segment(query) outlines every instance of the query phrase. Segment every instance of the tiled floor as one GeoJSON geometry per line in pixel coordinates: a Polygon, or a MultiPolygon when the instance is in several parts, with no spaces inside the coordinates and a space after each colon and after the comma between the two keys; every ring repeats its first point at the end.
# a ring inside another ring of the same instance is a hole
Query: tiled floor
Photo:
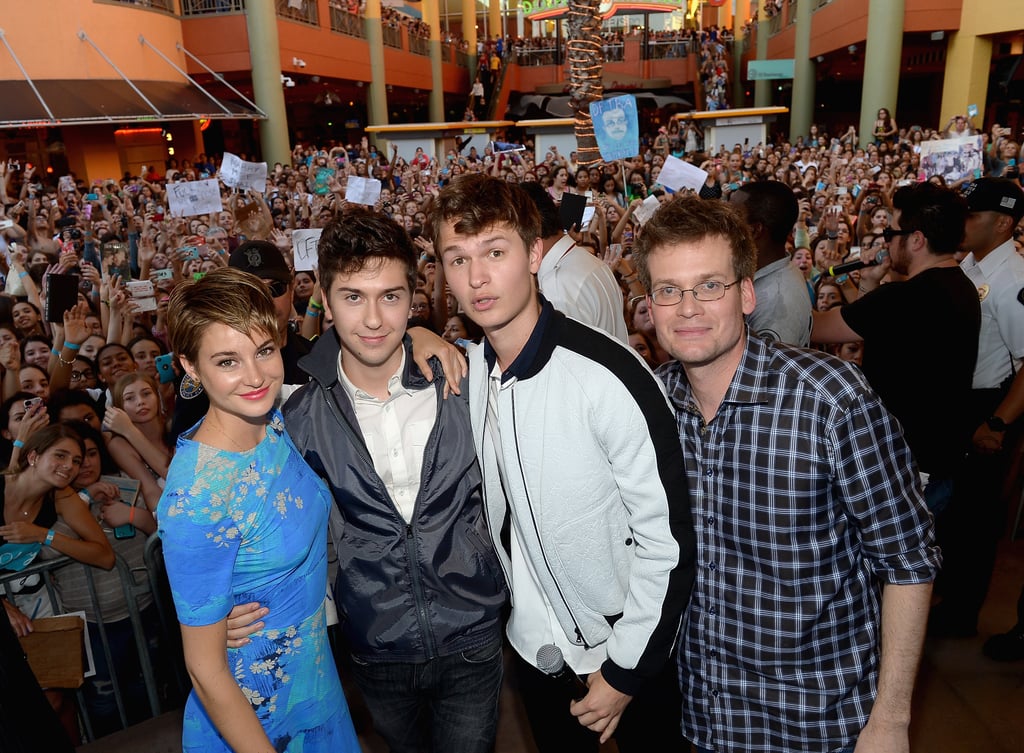
{"type": "MultiPolygon", "coordinates": [[[[918,681],[912,730],[912,750],[916,753],[1019,753],[1024,750],[1024,661],[1011,664],[996,664],[981,655],[981,644],[987,635],[1005,630],[1015,622],[1016,599],[1024,579],[1024,541],[1024,537],[1015,542],[1003,541],[992,588],[981,619],[979,637],[971,640],[928,641],[918,681]]],[[[180,753],[180,712],[175,712],[80,748],[80,753],[180,753]]],[[[514,688],[507,681],[502,700],[497,753],[531,753],[535,750],[514,688]]],[[[372,731],[350,688],[348,689],[365,753],[383,753],[388,749],[372,731]]],[[[603,753],[615,750],[612,744],[603,753]]]]}

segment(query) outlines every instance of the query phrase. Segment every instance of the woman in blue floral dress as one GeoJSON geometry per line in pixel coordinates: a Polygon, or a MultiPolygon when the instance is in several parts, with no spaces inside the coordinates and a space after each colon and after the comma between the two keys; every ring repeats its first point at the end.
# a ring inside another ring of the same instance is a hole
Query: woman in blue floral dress
{"type": "Polygon", "coordinates": [[[360,750],[326,639],[326,624],[323,606],[327,578],[326,535],[330,493],[296,451],[273,404],[284,380],[273,302],[261,280],[235,269],[220,269],[174,290],[168,311],[170,343],[187,374],[186,385],[206,390],[211,407],[201,422],[180,437],[158,510],[159,532],[182,633],[186,662],[194,687],[185,707],[183,751],[255,753],[341,753],[360,750]],[[226,649],[226,618],[233,605],[257,601],[270,608],[263,627],[241,648],[226,649]]]}

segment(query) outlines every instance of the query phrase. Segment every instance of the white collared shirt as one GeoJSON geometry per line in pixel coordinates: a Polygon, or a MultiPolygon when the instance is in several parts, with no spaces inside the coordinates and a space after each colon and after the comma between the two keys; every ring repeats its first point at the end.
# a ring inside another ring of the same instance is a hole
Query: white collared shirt
{"type": "Polygon", "coordinates": [[[604,331],[628,345],[628,336],[623,310],[622,291],[609,267],[582,247],[577,247],[571,237],[567,235],[559,239],[545,255],[541,262],[537,275],[540,290],[557,310],[590,326],[604,331]]]}
{"type": "Polygon", "coordinates": [[[1021,368],[1024,355],[1024,260],[1016,252],[1011,239],[994,249],[979,262],[971,252],[959,265],[980,293],[982,317],[978,356],[973,383],[974,389],[997,388],[1010,375],[1021,368]]]}
{"type": "Polygon", "coordinates": [[[345,373],[340,353],[338,361],[339,380],[352,402],[357,421],[377,473],[382,479],[393,502],[406,523],[411,523],[420,486],[424,451],[437,418],[437,394],[432,384],[418,390],[410,390],[402,384],[406,356],[403,350],[403,357],[397,371],[388,380],[389,396],[382,401],[354,385],[345,373]]]}

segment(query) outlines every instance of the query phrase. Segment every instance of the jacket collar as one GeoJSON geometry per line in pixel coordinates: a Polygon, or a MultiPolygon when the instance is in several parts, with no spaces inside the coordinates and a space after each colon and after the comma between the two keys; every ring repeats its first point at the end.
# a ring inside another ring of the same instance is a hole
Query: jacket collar
{"type": "MultiPolygon", "coordinates": [[[[544,297],[540,295],[541,310],[538,320],[525,346],[513,362],[502,374],[501,380],[503,384],[512,379],[520,380],[529,378],[540,372],[549,360],[558,340],[558,335],[564,327],[566,317],[558,311],[544,297]]],[[[496,361],[496,354],[486,337],[484,343],[484,355],[488,374],[493,371],[496,361]]]]}
{"type": "MultiPolygon", "coordinates": [[[[331,329],[318,338],[309,354],[299,360],[298,365],[315,380],[328,389],[333,388],[338,381],[338,361],[340,350],[340,344],[336,333],[331,329]]],[[[412,357],[411,339],[407,333],[402,340],[406,356],[401,380],[406,389],[416,390],[424,388],[430,384],[417,367],[412,357]]],[[[431,358],[431,364],[438,381],[443,382],[444,378],[439,359],[431,358]]]]}

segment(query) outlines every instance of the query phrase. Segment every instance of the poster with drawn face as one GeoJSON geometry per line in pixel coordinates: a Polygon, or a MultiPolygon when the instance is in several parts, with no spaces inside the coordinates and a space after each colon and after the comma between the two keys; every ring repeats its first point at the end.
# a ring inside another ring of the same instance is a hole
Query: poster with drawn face
{"type": "Polygon", "coordinates": [[[590,106],[590,112],[601,157],[607,162],[630,158],[639,154],[639,133],[637,104],[634,95],[623,95],[614,98],[592,102],[590,106]]]}

